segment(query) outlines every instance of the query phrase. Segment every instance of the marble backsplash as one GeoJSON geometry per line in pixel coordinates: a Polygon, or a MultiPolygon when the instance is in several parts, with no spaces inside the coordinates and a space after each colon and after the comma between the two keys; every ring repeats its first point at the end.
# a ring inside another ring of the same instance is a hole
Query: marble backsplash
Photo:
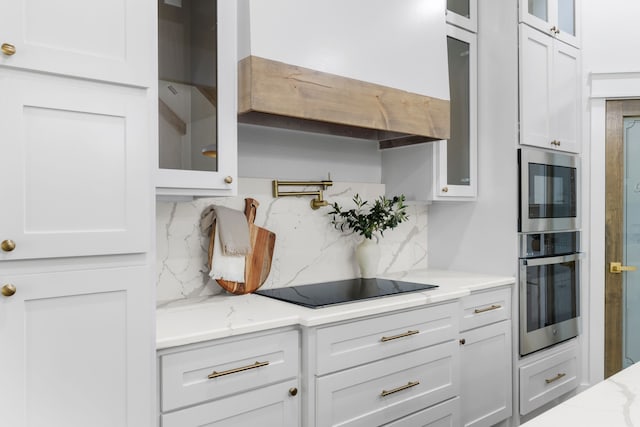
{"type": "MultiPolygon", "coordinates": [[[[273,198],[271,192],[271,180],[243,178],[239,179],[239,195],[232,197],[202,198],[187,202],[170,202],[158,201],[156,213],[157,225],[157,300],[159,304],[172,300],[208,296],[226,292],[208,276],[207,261],[208,237],[200,233],[199,220],[201,212],[212,203],[244,211],[244,198],[250,196],[259,201],[255,224],[268,229],[277,235],[271,270],[263,288],[274,288],[359,277],[359,269],[355,259],[354,248],[363,237],[336,230],[330,222],[329,207],[312,210],[310,206],[311,196],[273,198]]],[[[427,267],[427,205],[410,205],[407,209],[409,219],[392,230],[387,230],[380,241],[381,255],[379,274],[427,267]]],[[[372,200],[384,193],[384,185],[376,184],[336,182],[325,191],[325,199],[331,203],[338,202],[342,207],[353,208],[352,196],[357,193],[365,200],[372,200]]]]}

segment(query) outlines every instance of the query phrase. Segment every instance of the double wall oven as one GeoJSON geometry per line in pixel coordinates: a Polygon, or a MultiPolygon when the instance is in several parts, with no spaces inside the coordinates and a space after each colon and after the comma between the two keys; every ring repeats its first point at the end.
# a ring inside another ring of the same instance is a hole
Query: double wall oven
{"type": "Polygon", "coordinates": [[[525,355],[577,336],[579,332],[580,261],[579,172],[579,159],[575,155],[520,148],[518,152],[519,172],[519,268],[520,354],[525,355]]]}

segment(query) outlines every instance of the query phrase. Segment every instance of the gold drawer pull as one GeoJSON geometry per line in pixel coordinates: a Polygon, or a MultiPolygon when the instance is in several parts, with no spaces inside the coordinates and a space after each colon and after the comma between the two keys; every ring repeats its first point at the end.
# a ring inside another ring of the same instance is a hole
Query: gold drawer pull
{"type": "Polygon", "coordinates": [[[225,371],[220,372],[214,371],[207,377],[210,379],[216,378],[218,377],[236,373],[261,367],[269,365],[269,361],[261,362],[256,361],[254,364],[238,368],[236,368],[225,371]]]}
{"type": "Polygon", "coordinates": [[[419,381],[415,381],[413,382],[409,382],[405,385],[395,388],[391,390],[383,390],[381,393],[381,397],[384,397],[398,392],[404,390],[411,388],[420,384],[420,382],[419,381]]]}
{"type": "Polygon", "coordinates": [[[566,373],[558,373],[556,376],[550,379],[545,379],[545,383],[548,384],[549,384],[558,380],[566,376],[566,373]]]}
{"type": "Polygon", "coordinates": [[[385,336],[381,337],[380,342],[384,342],[413,335],[418,334],[419,334],[419,330],[410,330],[406,332],[401,334],[387,337],[385,336]]]}
{"type": "Polygon", "coordinates": [[[501,308],[501,305],[497,305],[495,304],[485,308],[480,309],[476,309],[475,308],[474,313],[477,314],[489,311],[494,310],[501,308]]]}

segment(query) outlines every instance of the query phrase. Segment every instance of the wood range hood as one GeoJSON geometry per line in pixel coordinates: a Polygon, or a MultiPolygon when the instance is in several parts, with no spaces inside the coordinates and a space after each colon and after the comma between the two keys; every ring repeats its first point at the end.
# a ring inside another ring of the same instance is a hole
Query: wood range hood
{"type": "Polygon", "coordinates": [[[248,56],[239,62],[238,122],[379,141],[380,149],[447,139],[450,135],[450,110],[449,101],[301,67],[254,56],[248,56]]]}

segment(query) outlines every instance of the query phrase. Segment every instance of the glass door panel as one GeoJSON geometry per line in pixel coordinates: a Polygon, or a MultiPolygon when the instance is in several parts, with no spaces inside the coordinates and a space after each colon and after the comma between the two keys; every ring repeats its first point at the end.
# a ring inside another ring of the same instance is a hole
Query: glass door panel
{"type": "MultiPolygon", "coordinates": [[[[636,165],[640,164],[640,117],[626,117],[624,121],[624,161],[625,167],[623,208],[624,212],[623,235],[623,265],[640,267],[640,168],[636,165]]],[[[625,271],[622,278],[623,282],[623,367],[625,368],[640,360],[640,336],[637,331],[640,324],[640,271],[625,271]]]]}
{"type": "Polygon", "coordinates": [[[535,16],[540,19],[547,22],[549,21],[548,10],[548,0],[528,0],[528,14],[535,16]]]}
{"type": "Polygon", "coordinates": [[[447,10],[455,13],[461,16],[468,18],[470,17],[470,0],[447,0],[447,10]]]}
{"type": "Polygon", "coordinates": [[[558,27],[560,31],[566,33],[576,36],[575,15],[575,0],[558,0],[558,27]]]}
{"type": "Polygon", "coordinates": [[[207,171],[218,171],[217,120],[217,1],[205,0],[158,0],[158,55],[159,137],[159,167],[163,169],[173,169],[207,171]]]}

